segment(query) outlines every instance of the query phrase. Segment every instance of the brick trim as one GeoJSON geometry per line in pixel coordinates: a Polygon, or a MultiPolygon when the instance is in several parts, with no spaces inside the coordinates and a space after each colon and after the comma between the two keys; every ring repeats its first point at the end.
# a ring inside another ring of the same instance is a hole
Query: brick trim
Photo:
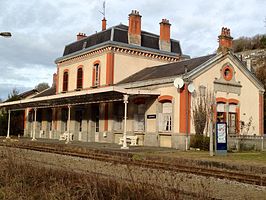
{"type": "Polygon", "coordinates": [[[161,103],[168,102],[166,101],[171,102],[172,102],[173,98],[172,96],[168,95],[163,95],[158,97],[158,101],[161,103]]]}

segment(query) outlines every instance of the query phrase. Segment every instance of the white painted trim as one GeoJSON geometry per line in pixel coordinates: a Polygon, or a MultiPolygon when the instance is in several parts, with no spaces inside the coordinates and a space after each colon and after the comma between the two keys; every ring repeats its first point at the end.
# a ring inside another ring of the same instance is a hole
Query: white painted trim
{"type": "Polygon", "coordinates": [[[191,79],[192,80],[198,77],[207,71],[215,65],[215,62],[219,62],[222,58],[223,59],[229,58],[242,73],[257,87],[260,91],[264,92],[265,90],[259,80],[248,70],[244,64],[239,61],[237,57],[236,57],[231,53],[230,52],[225,55],[221,54],[222,53],[218,54],[201,65],[188,73],[187,78],[191,79]]]}

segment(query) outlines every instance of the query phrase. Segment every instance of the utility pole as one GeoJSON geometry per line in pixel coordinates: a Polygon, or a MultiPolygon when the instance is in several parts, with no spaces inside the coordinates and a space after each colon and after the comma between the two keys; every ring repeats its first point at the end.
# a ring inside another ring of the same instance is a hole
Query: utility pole
{"type": "Polygon", "coordinates": [[[210,117],[211,117],[210,121],[211,123],[209,128],[210,132],[209,131],[210,141],[209,150],[210,156],[214,156],[213,143],[214,143],[213,134],[214,130],[213,132],[214,128],[214,113],[215,105],[214,107],[215,101],[214,102],[214,97],[212,94],[211,101],[211,113],[210,117]]]}

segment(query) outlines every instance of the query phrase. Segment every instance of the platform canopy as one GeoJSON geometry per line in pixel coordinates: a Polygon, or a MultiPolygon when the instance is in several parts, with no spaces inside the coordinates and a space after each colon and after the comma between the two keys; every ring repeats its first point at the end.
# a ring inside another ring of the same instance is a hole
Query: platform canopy
{"type": "Polygon", "coordinates": [[[94,103],[109,102],[118,101],[122,101],[124,95],[129,95],[130,98],[133,98],[137,96],[149,97],[152,96],[159,96],[160,92],[148,90],[130,89],[126,89],[114,86],[110,86],[108,87],[98,88],[79,91],[76,91],[47,96],[28,99],[20,100],[9,102],[0,103],[0,108],[5,108],[9,110],[18,110],[28,108],[41,108],[58,107],[70,105],[81,105],[94,103]]]}

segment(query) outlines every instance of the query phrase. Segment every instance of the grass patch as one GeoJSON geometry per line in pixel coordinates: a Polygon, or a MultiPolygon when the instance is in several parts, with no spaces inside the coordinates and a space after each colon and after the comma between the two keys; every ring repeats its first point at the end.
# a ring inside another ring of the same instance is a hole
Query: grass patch
{"type": "Polygon", "coordinates": [[[180,158],[198,160],[215,161],[228,163],[235,164],[246,164],[251,165],[249,164],[255,165],[266,166],[266,152],[246,152],[228,153],[227,156],[220,156],[216,155],[212,157],[210,156],[208,151],[189,151],[187,152],[181,151],[165,152],[161,151],[163,152],[143,152],[133,153],[135,154],[139,154],[139,157],[143,156],[141,158],[153,156],[151,157],[155,158],[153,157],[158,157],[158,159],[176,158],[180,158]]]}
{"type": "MultiPolygon", "coordinates": [[[[129,200],[158,200],[156,199],[173,200],[182,199],[186,194],[182,194],[179,190],[179,188],[161,188],[155,185],[146,183],[144,179],[142,182],[136,182],[133,178],[130,180],[115,179],[114,177],[103,176],[91,173],[79,173],[71,171],[67,171],[39,166],[40,165],[35,165],[16,160],[17,157],[8,152],[2,152],[0,160],[1,167],[0,170],[0,199],[6,199],[11,200],[15,199],[36,200],[34,199],[43,200],[81,200],[89,199],[98,200],[102,199],[115,200],[122,199],[129,200]]],[[[205,193],[201,193],[197,198],[188,198],[191,199],[199,199],[198,197],[207,197],[205,193]]]]}

